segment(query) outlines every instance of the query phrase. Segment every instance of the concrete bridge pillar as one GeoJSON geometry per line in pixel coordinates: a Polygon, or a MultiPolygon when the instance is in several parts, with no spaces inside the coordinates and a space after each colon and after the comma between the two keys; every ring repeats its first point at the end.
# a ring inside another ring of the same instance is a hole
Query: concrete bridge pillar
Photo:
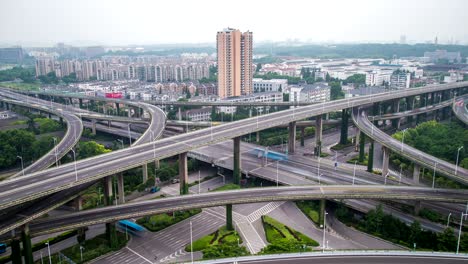
{"type": "Polygon", "coordinates": [[[21,233],[21,237],[23,246],[24,263],[29,264],[34,264],[34,261],[32,249],[32,244],[30,235],[29,226],[30,225],[26,224],[23,229],[21,233]]]}
{"type": "Polygon", "coordinates": [[[127,117],[130,118],[132,117],[132,113],[131,112],[132,108],[130,107],[128,107],[127,110],[127,117]]]}
{"type": "Polygon", "coordinates": [[[369,172],[373,172],[373,164],[374,148],[374,140],[371,139],[370,142],[370,144],[368,156],[368,164],[367,171],[369,172]]]}
{"type": "Polygon", "coordinates": [[[256,143],[259,143],[260,139],[260,131],[257,131],[256,134],[256,143]]]}
{"type": "Polygon", "coordinates": [[[112,203],[113,194],[112,181],[112,176],[108,176],[104,178],[102,184],[103,184],[104,200],[104,204],[107,205],[111,205],[112,203]]]}
{"type": "Polygon", "coordinates": [[[155,164],[155,168],[158,169],[160,168],[160,161],[159,160],[155,160],[154,162],[155,164]]]}
{"type": "Polygon", "coordinates": [[[301,127],[300,130],[300,143],[301,147],[304,147],[305,145],[305,127],[301,127]]]}
{"type": "Polygon", "coordinates": [[[419,213],[422,207],[421,206],[421,201],[417,200],[419,201],[415,201],[414,206],[414,215],[419,215],[419,213]]]}
{"type": "Polygon", "coordinates": [[[233,230],[232,215],[232,204],[227,204],[226,207],[226,229],[229,230],[233,230]]]}
{"type": "Polygon", "coordinates": [[[108,126],[110,129],[111,125],[111,120],[106,121],[108,122],[108,126]]]}
{"type": "Polygon", "coordinates": [[[249,108],[249,118],[253,117],[252,116],[252,108],[249,108]]]}
{"type": "Polygon", "coordinates": [[[400,129],[401,123],[403,119],[404,118],[400,118],[398,119],[397,120],[397,124],[396,124],[398,131],[400,129]]]}
{"type": "Polygon", "coordinates": [[[240,145],[241,139],[240,137],[236,137],[233,139],[234,149],[233,162],[234,166],[233,171],[233,179],[235,184],[240,184],[241,174],[241,158],[240,145]]]}
{"type": "Polygon", "coordinates": [[[363,162],[365,158],[365,145],[366,135],[361,131],[360,130],[359,143],[359,162],[363,162]]]}
{"type": "Polygon", "coordinates": [[[124,204],[125,202],[124,182],[123,174],[121,171],[119,174],[118,172],[117,180],[118,198],[119,205],[120,204],[124,204]]]}
{"type": "Polygon", "coordinates": [[[180,194],[183,195],[188,194],[188,176],[187,157],[187,152],[185,152],[179,154],[179,169],[180,189],[180,194]]]}
{"type": "Polygon", "coordinates": [[[420,165],[415,163],[414,164],[413,175],[413,179],[414,183],[419,184],[420,174],[420,165]]]}
{"type": "Polygon", "coordinates": [[[181,121],[182,119],[181,107],[178,107],[178,120],[181,121]]]}
{"type": "Polygon", "coordinates": [[[76,197],[73,201],[73,206],[76,212],[77,211],[81,211],[83,206],[83,200],[82,196],[80,196],[76,197]]]}
{"type": "Polygon", "coordinates": [[[295,150],[296,132],[296,122],[294,121],[295,122],[290,122],[289,124],[288,137],[289,135],[288,144],[288,153],[293,154],[294,154],[295,150]]]}
{"type": "Polygon", "coordinates": [[[383,160],[382,163],[382,175],[385,177],[389,172],[389,162],[390,150],[386,147],[382,147],[383,160]]]}
{"type": "Polygon", "coordinates": [[[6,110],[10,110],[10,104],[9,103],[5,103],[6,107],[6,110]]]}
{"type": "Polygon", "coordinates": [[[79,107],[82,108],[83,108],[83,99],[79,98],[79,107]]]}
{"type": "Polygon", "coordinates": [[[348,144],[347,143],[348,135],[348,114],[347,109],[343,109],[342,111],[341,128],[340,140],[339,144],[344,145],[348,144]]]}
{"type": "Polygon", "coordinates": [[[117,115],[121,114],[120,113],[120,105],[117,101],[115,104],[115,106],[117,111],[117,115]]]}
{"type": "Polygon", "coordinates": [[[322,139],[322,117],[321,115],[316,117],[315,132],[315,139],[316,143],[315,150],[314,149],[315,156],[319,157],[321,153],[322,139]]]}
{"type": "Polygon", "coordinates": [[[74,107],[74,103],[73,98],[70,97],[70,99],[69,97],[70,105],[74,107]]]}
{"type": "Polygon", "coordinates": [[[144,164],[143,166],[142,164],[142,171],[143,177],[142,182],[145,183],[146,183],[146,182],[148,179],[148,164],[144,164]]]}
{"type": "Polygon", "coordinates": [[[11,260],[13,264],[22,264],[22,255],[20,241],[18,238],[14,237],[14,239],[13,237],[10,244],[11,250],[11,260]]]}
{"type": "Polygon", "coordinates": [[[92,124],[92,134],[95,135],[96,135],[96,121],[97,123],[96,119],[93,119],[91,120],[92,124]]]}

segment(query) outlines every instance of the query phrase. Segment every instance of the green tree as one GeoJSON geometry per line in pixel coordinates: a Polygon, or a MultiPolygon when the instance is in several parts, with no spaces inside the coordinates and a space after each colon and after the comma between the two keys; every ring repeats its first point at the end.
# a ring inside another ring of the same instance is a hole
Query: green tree
{"type": "Polygon", "coordinates": [[[418,221],[415,221],[411,224],[410,229],[409,242],[416,243],[418,242],[418,238],[420,237],[421,231],[422,230],[421,225],[418,221]]]}
{"type": "Polygon", "coordinates": [[[77,160],[78,159],[84,159],[86,158],[95,156],[106,153],[111,152],[111,150],[106,148],[102,145],[94,141],[88,141],[86,142],[81,142],[79,143],[77,160]]]}
{"type": "Polygon", "coordinates": [[[330,94],[331,100],[335,100],[344,98],[344,92],[342,91],[342,87],[340,83],[341,82],[334,81],[329,83],[330,87],[330,94]]]}
{"type": "Polygon", "coordinates": [[[438,250],[447,252],[452,251],[456,249],[457,240],[455,236],[455,234],[452,228],[446,228],[443,233],[438,234],[437,238],[438,240],[438,250]]]}

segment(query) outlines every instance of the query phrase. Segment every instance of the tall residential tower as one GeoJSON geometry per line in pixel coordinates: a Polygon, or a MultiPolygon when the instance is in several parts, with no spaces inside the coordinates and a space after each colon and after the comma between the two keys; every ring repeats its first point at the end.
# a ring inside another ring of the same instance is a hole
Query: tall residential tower
{"type": "Polygon", "coordinates": [[[252,76],[253,78],[252,52],[253,34],[249,31],[242,33],[236,29],[228,28],[217,33],[217,51],[218,73],[218,96],[224,98],[234,96],[248,95],[252,93],[252,76]]]}

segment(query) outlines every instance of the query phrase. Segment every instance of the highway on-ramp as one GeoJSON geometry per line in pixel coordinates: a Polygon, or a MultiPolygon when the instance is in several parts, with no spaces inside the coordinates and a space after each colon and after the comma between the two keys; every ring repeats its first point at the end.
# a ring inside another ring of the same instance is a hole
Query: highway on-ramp
{"type": "Polygon", "coordinates": [[[412,161],[421,165],[427,168],[433,168],[438,172],[455,181],[468,185],[468,170],[459,167],[456,174],[455,165],[430,155],[405,144],[402,142],[393,138],[377,128],[370,122],[367,116],[367,111],[363,108],[354,108],[352,116],[354,122],[359,129],[372,139],[380,143],[384,146],[412,161]]]}

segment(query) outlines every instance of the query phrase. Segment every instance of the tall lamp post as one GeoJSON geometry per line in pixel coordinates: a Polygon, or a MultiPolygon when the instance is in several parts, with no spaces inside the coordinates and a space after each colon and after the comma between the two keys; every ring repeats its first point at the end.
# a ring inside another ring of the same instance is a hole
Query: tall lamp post
{"type": "Polygon", "coordinates": [[[57,149],[56,142],[57,144],[57,139],[56,137],[52,137],[54,142],[54,150],[56,163],[56,167],[58,167],[58,158],[57,149]]]}
{"type": "Polygon", "coordinates": [[[466,216],[464,217],[468,216],[468,214],[466,214],[462,212],[461,215],[460,224],[458,236],[457,247],[456,254],[460,253],[459,252],[459,250],[461,235],[463,223],[463,217],[466,216]]]}
{"type": "Polygon", "coordinates": [[[461,149],[463,149],[463,146],[462,146],[458,148],[457,153],[456,163],[455,170],[455,175],[457,175],[458,168],[459,154],[461,149]]]}
{"type": "Polygon", "coordinates": [[[328,213],[325,210],[324,214],[324,218],[323,233],[322,249],[322,252],[324,252],[325,248],[325,241],[326,225],[326,217],[328,213]]]}
{"type": "Polygon", "coordinates": [[[17,159],[18,157],[21,161],[22,175],[23,177],[24,175],[24,165],[22,156],[17,156],[17,159]]]}
{"type": "Polygon", "coordinates": [[[75,176],[77,182],[78,180],[77,170],[76,161],[76,154],[74,150],[72,149],[70,150],[73,152],[74,162],[75,176]]]}

